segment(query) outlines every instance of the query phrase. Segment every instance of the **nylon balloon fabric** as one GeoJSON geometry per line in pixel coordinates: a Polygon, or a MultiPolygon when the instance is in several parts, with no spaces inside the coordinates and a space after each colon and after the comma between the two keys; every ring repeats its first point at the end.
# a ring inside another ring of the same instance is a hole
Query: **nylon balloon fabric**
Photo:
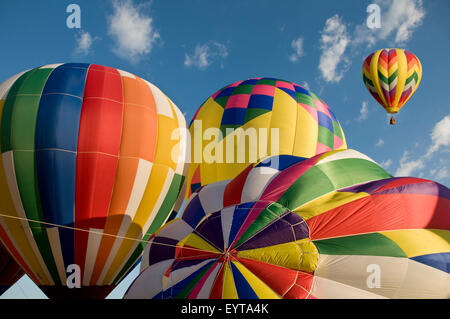
{"type": "Polygon", "coordinates": [[[185,138],[172,139],[172,131],[186,128],[185,118],[175,104],[156,86],[128,72],[96,64],[66,63],[42,66],[19,74],[4,82],[0,87],[1,141],[0,176],[0,236],[20,265],[36,284],[52,297],[79,294],[84,297],[105,297],[141,256],[145,240],[165,223],[176,201],[184,180],[185,156],[185,138]],[[67,267],[73,264],[80,266],[81,289],[66,289],[67,267]]]}
{"type": "Polygon", "coordinates": [[[234,179],[206,185],[193,193],[181,216],[165,226],[153,235],[145,249],[141,265],[141,272],[125,294],[125,298],[209,298],[213,299],[296,298],[450,298],[449,274],[450,250],[450,190],[444,186],[429,180],[410,177],[394,178],[370,158],[354,150],[337,150],[323,153],[308,159],[291,156],[276,156],[262,162],[250,165],[234,179]]]}
{"type": "Polygon", "coordinates": [[[365,59],[362,69],[363,81],[367,89],[377,102],[389,113],[397,113],[412,96],[417,89],[420,83],[422,75],[422,67],[419,59],[413,54],[407,50],[397,49],[381,49],[371,54],[365,59]]]}
{"type": "Polygon", "coordinates": [[[254,78],[243,81],[238,81],[223,88],[211,96],[199,107],[190,124],[190,129],[192,152],[187,181],[186,198],[199,187],[211,183],[234,178],[251,163],[255,163],[268,156],[279,155],[292,155],[300,157],[310,157],[326,151],[347,148],[344,133],[336,117],[328,106],[312,92],[292,82],[273,78],[254,78]],[[219,130],[220,134],[212,134],[211,129],[219,130]],[[208,159],[209,152],[212,158],[208,159]]]}

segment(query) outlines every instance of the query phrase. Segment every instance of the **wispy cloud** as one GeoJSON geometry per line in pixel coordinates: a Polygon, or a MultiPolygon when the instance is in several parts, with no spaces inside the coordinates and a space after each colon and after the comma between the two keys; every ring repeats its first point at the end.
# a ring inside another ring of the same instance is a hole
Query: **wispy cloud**
{"type": "Polygon", "coordinates": [[[367,119],[369,114],[368,103],[367,101],[363,101],[361,107],[359,116],[356,119],[356,121],[360,122],[365,120],[367,119]]]}
{"type": "Polygon", "coordinates": [[[441,181],[450,178],[450,155],[450,113],[435,124],[430,135],[430,145],[425,153],[413,159],[409,151],[404,151],[403,155],[399,162],[399,166],[394,174],[397,176],[407,176],[416,173],[423,176],[425,172],[432,178],[440,179],[441,181]],[[432,155],[438,155],[438,157],[433,158],[432,155]]]}
{"type": "Polygon", "coordinates": [[[380,146],[384,145],[385,141],[384,140],[380,138],[376,144],[374,145],[377,147],[382,147],[380,146]]]}
{"type": "Polygon", "coordinates": [[[289,60],[292,62],[296,62],[298,61],[300,57],[304,55],[303,42],[303,38],[301,37],[297,37],[299,38],[295,39],[291,42],[291,46],[294,51],[289,57],[289,60]]]}
{"type": "Polygon", "coordinates": [[[194,67],[199,69],[204,70],[212,64],[217,61],[223,62],[224,59],[228,56],[228,52],[226,46],[221,43],[212,41],[204,44],[197,44],[192,54],[185,54],[184,66],[189,67],[194,67]]]}
{"type": "Polygon", "coordinates": [[[81,55],[85,56],[89,54],[90,53],[92,44],[96,39],[91,36],[89,32],[81,30],[75,37],[76,42],[76,46],[75,53],[81,55]]]}
{"type": "Polygon", "coordinates": [[[380,163],[380,166],[387,170],[388,169],[390,168],[393,162],[392,163],[392,159],[387,159],[387,160],[380,163]]]}
{"type": "Polygon", "coordinates": [[[126,0],[122,1],[116,0],[113,3],[113,14],[108,17],[108,34],[114,39],[116,46],[113,50],[120,57],[135,62],[141,57],[150,53],[155,44],[160,38],[160,34],[154,29],[152,17],[148,16],[143,12],[143,8],[147,7],[149,3],[142,3],[135,6],[131,0],[126,0]]]}
{"type": "Polygon", "coordinates": [[[338,82],[343,78],[344,70],[348,67],[350,62],[344,55],[346,49],[350,42],[350,38],[348,34],[346,25],[342,21],[340,17],[337,14],[326,20],[325,26],[321,33],[321,37],[320,41],[322,52],[319,65],[319,69],[326,82],[338,82]]]}

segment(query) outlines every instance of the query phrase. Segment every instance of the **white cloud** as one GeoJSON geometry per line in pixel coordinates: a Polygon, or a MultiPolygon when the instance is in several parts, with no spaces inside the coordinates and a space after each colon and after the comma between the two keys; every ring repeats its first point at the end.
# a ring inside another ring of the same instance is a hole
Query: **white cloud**
{"type": "Polygon", "coordinates": [[[150,53],[157,40],[160,38],[160,34],[155,30],[152,24],[153,20],[151,17],[143,13],[142,10],[147,4],[141,4],[137,6],[134,6],[132,0],[119,1],[117,0],[113,2],[113,14],[108,17],[108,29],[109,35],[113,37],[116,43],[116,47],[114,51],[119,57],[129,59],[134,62],[141,57],[150,53]]]}
{"type": "Polygon", "coordinates": [[[304,55],[303,43],[303,39],[302,37],[298,37],[298,38],[294,40],[291,42],[291,46],[294,51],[289,57],[289,60],[292,62],[297,62],[300,57],[304,55]]]}
{"type": "Polygon", "coordinates": [[[359,122],[365,120],[368,118],[369,111],[368,107],[368,103],[367,101],[363,101],[362,104],[360,111],[359,117],[355,119],[359,122]]]}
{"type": "Polygon", "coordinates": [[[365,20],[363,24],[356,26],[355,30],[352,37],[352,45],[359,45],[366,42],[368,47],[375,45],[378,40],[385,40],[392,36],[392,41],[396,44],[404,44],[410,39],[414,32],[422,23],[425,16],[422,0],[375,0],[373,3],[379,5],[381,12],[381,28],[368,29],[365,20]]]}
{"type": "Polygon", "coordinates": [[[425,156],[429,156],[433,153],[437,151],[442,147],[450,147],[450,114],[439,121],[434,127],[430,136],[432,143],[427,152],[425,156]]]}
{"type": "Polygon", "coordinates": [[[408,151],[404,151],[402,158],[400,160],[400,165],[396,171],[394,175],[397,176],[411,176],[412,173],[420,169],[424,168],[424,162],[422,158],[420,158],[416,160],[410,160],[408,151]]]}
{"type": "Polygon", "coordinates": [[[380,166],[387,170],[392,164],[392,160],[390,159],[387,160],[380,163],[380,166]]]}
{"type": "Polygon", "coordinates": [[[184,66],[189,67],[195,67],[201,70],[204,70],[216,61],[222,61],[228,56],[228,52],[226,46],[218,42],[209,42],[204,44],[197,44],[193,54],[185,54],[184,66]]]}
{"type": "Polygon", "coordinates": [[[403,43],[409,40],[414,30],[421,25],[425,14],[423,7],[422,0],[378,0],[374,2],[382,7],[382,25],[380,29],[379,36],[382,39],[386,39],[390,34],[395,35],[395,43],[403,43]]]}
{"type": "Polygon", "coordinates": [[[89,54],[93,41],[94,43],[95,38],[91,38],[93,37],[89,34],[89,32],[81,30],[76,37],[76,47],[75,52],[82,55],[86,55],[89,54]]]}
{"type": "Polygon", "coordinates": [[[309,83],[307,81],[303,81],[303,83],[301,84],[305,89],[310,90],[311,90],[309,83]]]}
{"type": "Polygon", "coordinates": [[[346,49],[349,44],[350,40],[345,24],[341,20],[337,14],[326,20],[325,26],[321,33],[321,38],[320,40],[322,52],[320,59],[319,68],[326,82],[338,82],[342,79],[345,69],[349,66],[350,62],[344,55],[346,49]],[[340,71],[338,69],[340,65],[340,71]],[[344,66],[341,65],[343,62],[344,66]]]}
{"type": "Polygon", "coordinates": [[[406,176],[410,175],[414,172],[417,172],[421,176],[425,175],[423,169],[425,169],[431,165],[436,165],[436,161],[433,164],[432,160],[438,158],[438,157],[431,158],[431,155],[442,152],[446,153],[444,157],[439,159],[438,166],[432,169],[428,169],[428,175],[437,179],[444,180],[450,178],[450,174],[449,166],[450,162],[448,154],[450,150],[450,114],[449,114],[436,123],[431,132],[429,147],[426,153],[420,156],[416,159],[410,159],[410,155],[408,151],[405,151],[399,163],[399,167],[395,173],[396,176],[406,176]]]}
{"type": "Polygon", "coordinates": [[[383,139],[380,138],[376,144],[374,145],[377,147],[381,147],[385,143],[383,139]]]}

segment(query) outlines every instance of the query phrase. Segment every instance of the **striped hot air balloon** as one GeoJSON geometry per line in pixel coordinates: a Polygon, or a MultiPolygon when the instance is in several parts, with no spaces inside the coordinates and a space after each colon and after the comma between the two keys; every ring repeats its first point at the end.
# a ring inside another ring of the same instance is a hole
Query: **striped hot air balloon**
{"type": "MultiPolygon", "coordinates": [[[[411,97],[417,89],[421,80],[422,74],[422,67],[418,58],[413,54],[407,50],[397,49],[381,49],[371,54],[365,59],[362,69],[363,81],[367,89],[374,98],[388,113],[393,114],[398,113],[403,106],[411,97]]],[[[390,124],[395,124],[395,120],[392,116],[390,124]]]]}
{"type": "Polygon", "coordinates": [[[186,128],[184,116],[174,103],[154,85],[128,72],[95,64],[67,63],[39,67],[14,76],[0,86],[0,130],[1,146],[0,169],[0,237],[15,259],[37,285],[51,297],[79,296],[94,297],[105,297],[115,286],[140,257],[144,243],[154,231],[164,224],[172,210],[183,183],[186,137],[172,134],[174,130],[186,128]],[[79,269],[81,288],[67,289],[67,281],[76,284],[76,265],[79,269]]]}
{"type": "Polygon", "coordinates": [[[239,81],[229,85],[218,91],[210,97],[200,106],[192,120],[189,128],[191,136],[191,160],[187,177],[187,196],[197,188],[210,183],[233,178],[250,164],[254,163],[267,156],[280,155],[292,155],[302,157],[310,157],[328,150],[343,149],[347,147],[344,133],[337,118],[325,102],[312,92],[295,83],[275,78],[253,78],[243,81],[239,81]],[[207,134],[213,129],[219,131],[222,135],[216,138],[215,153],[216,157],[209,161],[206,157],[214,136],[207,134]],[[241,150],[244,155],[240,160],[239,155],[241,150]],[[201,146],[198,141],[204,140],[201,146]]]}
{"type": "Polygon", "coordinates": [[[394,178],[367,156],[353,150],[327,152],[308,159],[286,156],[273,157],[270,161],[251,165],[233,180],[209,184],[194,192],[180,217],[165,226],[153,235],[145,249],[141,265],[141,273],[126,293],[125,298],[356,298],[450,298],[449,276],[450,252],[450,190],[444,186],[429,180],[410,177],[394,178]]]}

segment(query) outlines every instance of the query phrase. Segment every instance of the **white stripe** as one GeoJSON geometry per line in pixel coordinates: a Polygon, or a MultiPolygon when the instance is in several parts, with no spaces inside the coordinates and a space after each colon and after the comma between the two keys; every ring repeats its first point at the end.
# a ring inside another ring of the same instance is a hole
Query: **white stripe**
{"type": "MultiPolygon", "coordinates": [[[[143,159],[139,159],[138,166],[130,198],[125,212],[117,235],[120,236],[125,237],[130,226],[134,218],[145,191],[154,164],[143,159]]],[[[100,285],[107,274],[110,267],[115,258],[123,240],[122,238],[118,237],[114,242],[106,262],[98,279],[97,284],[100,285]]]]}
{"type": "MultiPolygon", "coordinates": [[[[164,185],[160,192],[160,195],[150,215],[140,233],[137,237],[132,246],[129,250],[128,254],[122,259],[122,263],[117,268],[112,277],[111,281],[103,284],[111,284],[112,282],[122,269],[128,261],[128,260],[140,242],[146,232],[149,228],[151,224],[156,216],[165,198],[170,187],[171,181],[173,180],[174,172],[173,170],[169,168],[164,185]]],[[[119,238],[115,241],[114,245],[115,247],[117,242],[117,247],[114,252],[112,251],[109,257],[115,257],[120,246],[123,240],[119,238]]],[[[99,282],[103,282],[105,276],[106,277],[107,272],[105,269],[108,270],[114,258],[111,258],[111,263],[106,267],[104,269],[104,273],[99,277],[99,282]]],[[[126,232],[122,235],[125,236],[126,232]]],[[[170,216],[167,216],[166,218],[166,219],[170,216]]]]}
{"type": "Polygon", "coordinates": [[[166,290],[171,287],[175,285],[193,273],[212,261],[215,261],[215,259],[206,259],[202,262],[191,266],[181,268],[171,272],[169,277],[167,281],[163,283],[163,289],[166,290]]]}
{"type": "Polygon", "coordinates": [[[355,158],[362,159],[373,162],[373,163],[377,164],[375,161],[366,155],[352,149],[348,149],[346,150],[340,151],[324,158],[318,161],[316,164],[317,165],[332,161],[343,159],[351,158],[355,158]]]}
{"type": "Polygon", "coordinates": [[[60,238],[59,234],[58,227],[52,227],[46,229],[50,245],[54,259],[61,282],[63,286],[66,286],[67,277],[66,276],[66,271],[63,257],[60,242],[60,238]]]}
{"type": "Polygon", "coordinates": [[[316,275],[310,294],[315,297],[321,299],[378,299],[383,298],[382,296],[363,290],[353,287],[337,282],[325,278],[317,277],[316,275]]]}
{"type": "Polygon", "coordinates": [[[28,70],[15,75],[9,78],[2,83],[0,85],[0,100],[5,100],[10,89],[14,83],[20,76],[26,72],[30,71],[28,70]]]}
{"type": "Polygon", "coordinates": [[[222,208],[221,215],[222,231],[224,242],[224,249],[228,248],[229,246],[229,236],[233,220],[233,216],[235,211],[235,206],[230,206],[223,209],[222,208]]]}
{"type": "MultiPolygon", "coordinates": [[[[217,274],[221,267],[221,264],[218,263],[212,271],[209,276],[205,282],[196,298],[199,299],[209,299],[213,285],[215,281],[217,274]]],[[[214,267],[214,266],[215,265],[211,266],[214,267]]]]}
{"type": "Polygon", "coordinates": [[[136,76],[128,72],[118,69],[117,70],[121,76],[128,77],[134,79],[136,79],[136,76]]]}
{"type": "Polygon", "coordinates": [[[154,97],[158,115],[163,115],[169,117],[173,119],[174,117],[170,103],[168,97],[158,88],[151,83],[145,80],[144,80],[147,84],[151,90],[154,97]]]}
{"type": "Polygon", "coordinates": [[[173,259],[163,261],[159,262],[149,267],[142,271],[128,289],[124,296],[124,299],[151,299],[163,290],[162,281],[164,274],[170,266],[173,261],[173,259]]]}
{"type": "Polygon", "coordinates": [[[243,189],[241,198],[241,202],[251,202],[255,201],[259,199],[271,180],[277,175],[280,171],[276,169],[268,167],[256,167],[251,169],[245,181],[243,189]]]}
{"type": "Polygon", "coordinates": [[[206,214],[212,213],[220,210],[223,208],[223,204],[224,198],[223,199],[225,189],[228,184],[231,180],[225,180],[214,183],[210,184],[201,189],[198,194],[202,207],[206,214]]]}
{"type": "Polygon", "coordinates": [[[21,199],[17,183],[15,172],[13,155],[13,151],[9,151],[2,154],[3,161],[4,165],[4,169],[7,181],[8,186],[18,217],[22,218],[21,222],[23,230],[34,253],[36,257],[38,262],[43,270],[46,277],[41,280],[47,280],[52,285],[54,285],[54,282],[49,272],[47,267],[44,262],[31,231],[29,224],[26,220],[27,219],[21,199]]]}
{"type": "Polygon", "coordinates": [[[57,64],[48,64],[41,67],[40,68],[40,69],[53,68],[53,69],[58,67],[62,65],[64,63],[61,63],[57,64]]]}
{"type": "Polygon", "coordinates": [[[102,238],[103,229],[99,229],[89,228],[89,236],[88,238],[86,254],[84,266],[83,281],[83,286],[89,286],[90,284],[91,278],[95,264],[99,248],[102,238]]]}

